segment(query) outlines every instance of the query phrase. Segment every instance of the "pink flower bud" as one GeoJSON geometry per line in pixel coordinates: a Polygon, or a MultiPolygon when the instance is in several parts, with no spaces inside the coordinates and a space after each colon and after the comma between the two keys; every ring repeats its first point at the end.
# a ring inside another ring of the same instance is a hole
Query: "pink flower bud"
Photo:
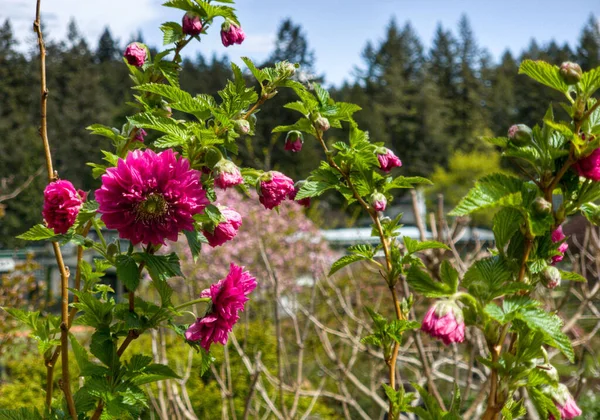
{"type": "Polygon", "coordinates": [[[568,62],[563,62],[560,67],[559,73],[567,85],[572,85],[577,84],[580,80],[582,76],[582,70],[580,66],[576,63],[568,62]]]}
{"type": "Polygon", "coordinates": [[[462,311],[454,302],[448,301],[439,301],[429,309],[424,318],[421,329],[432,337],[440,339],[447,345],[451,343],[464,341],[465,327],[462,311]]]}
{"type": "Polygon", "coordinates": [[[211,247],[217,247],[234,238],[237,234],[238,230],[242,224],[242,218],[240,214],[234,210],[226,207],[220,209],[221,214],[226,220],[219,223],[212,232],[203,228],[203,233],[211,247]]]}
{"type": "Polygon", "coordinates": [[[371,202],[371,206],[372,206],[374,210],[380,212],[385,211],[387,203],[387,199],[386,199],[385,195],[376,192],[372,194],[370,198],[371,202]]]}
{"type": "Polygon", "coordinates": [[[289,177],[277,171],[271,171],[262,175],[259,179],[259,200],[265,208],[272,209],[280,205],[290,194],[294,189],[294,183],[289,177]]]}
{"type": "Polygon", "coordinates": [[[239,169],[234,163],[226,159],[221,159],[215,166],[213,169],[214,182],[215,186],[221,189],[226,189],[233,186],[241,184],[243,182],[243,178],[239,169]]]}
{"type": "Polygon", "coordinates": [[[147,132],[143,129],[139,129],[136,134],[134,138],[135,140],[143,143],[144,141],[144,139],[147,134],[147,132]]]}
{"type": "Polygon", "coordinates": [[[301,131],[293,130],[288,132],[285,140],[285,144],[284,148],[286,151],[299,152],[302,148],[304,140],[301,131]]]}
{"type": "Polygon", "coordinates": [[[380,167],[384,172],[389,172],[395,167],[401,167],[402,163],[398,157],[388,148],[382,148],[377,155],[379,161],[380,167]]]}
{"type": "MultiPolygon", "coordinates": [[[[561,416],[561,419],[566,420],[570,420],[579,416],[582,414],[582,410],[578,407],[575,401],[569,391],[567,387],[563,384],[559,384],[557,388],[552,390],[548,392],[553,400],[561,416]]],[[[550,414],[549,420],[555,420],[554,416],[550,414]]]]}
{"type": "Polygon", "coordinates": [[[561,224],[551,235],[551,240],[555,243],[561,242],[557,249],[560,255],[556,255],[552,257],[552,265],[556,264],[564,259],[564,254],[568,248],[568,244],[565,242],[563,242],[566,238],[565,234],[564,236],[562,225],[561,224]]]}
{"type": "Polygon", "coordinates": [[[234,130],[235,130],[237,134],[244,135],[249,133],[250,129],[250,122],[244,119],[239,119],[234,121],[234,130]]]}
{"type": "Polygon", "coordinates": [[[573,166],[577,173],[581,176],[594,181],[600,181],[600,148],[595,150],[588,156],[577,161],[573,166]]]}
{"type": "Polygon", "coordinates": [[[137,67],[142,67],[145,62],[147,58],[147,52],[145,47],[142,43],[134,42],[127,46],[124,55],[125,58],[130,65],[137,67]]]}
{"type": "Polygon", "coordinates": [[[509,128],[508,132],[508,136],[512,143],[517,146],[524,146],[530,143],[533,134],[531,128],[524,124],[517,124],[519,125],[514,125],[509,128]]]}
{"type": "Polygon", "coordinates": [[[191,12],[187,12],[182,19],[182,30],[184,34],[194,36],[199,35],[202,31],[203,27],[202,22],[199,16],[191,12]]]}
{"type": "Polygon", "coordinates": [[[81,191],[77,191],[71,182],[64,180],[59,180],[48,184],[44,191],[44,203],[42,213],[48,227],[54,230],[55,234],[65,234],[75,222],[84,200],[86,194],[81,191]]]}
{"type": "Polygon", "coordinates": [[[298,181],[294,186],[294,190],[289,193],[288,198],[291,200],[295,201],[302,206],[306,207],[306,208],[310,207],[311,201],[310,197],[306,197],[299,200],[295,200],[297,194],[302,186],[306,181],[298,181]]]}
{"type": "Polygon", "coordinates": [[[226,20],[222,25],[221,30],[221,39],[224,46],[228,47],[234,44],[241,44],[245,39],[245,35],[242,29],[235,24],[226,20]]]}

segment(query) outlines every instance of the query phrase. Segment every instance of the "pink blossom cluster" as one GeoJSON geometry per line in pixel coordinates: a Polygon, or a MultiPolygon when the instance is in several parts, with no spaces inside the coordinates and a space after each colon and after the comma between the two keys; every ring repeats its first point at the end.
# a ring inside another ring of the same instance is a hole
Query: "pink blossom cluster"
{"type": "Polygon", "coordinates": [[[579,160],[573,166],[577,173],[581,176],[594,181],[600,181],[600,147],[592,152],[589,156],[579,160]]]}
{"type": "Polygon", "coordinates": [[[241,44],[245,39],[245,34],[241,27],[238,26],[234,23],[227,21],[222,24],[221,31],[221,37],[222,43],[226,48],[234,44],[241,44]]]}
{"type": "Polygon", "coordinates": [[[199,341],[201,346],[208,352],[212,343],[226,344],[229,333],[239,318],[239,312],[243,311],[246,303],[249,299],[248,295],[257,287],[256,279],[247,271],[243,271],[243,267],[231,263],[229,274],[223,279],[201,292],[201,297],[209,297],[212,302],[211,311],[203,317],[199,318],[187,330],[185,334],[187,341],[199,341]]]}
{"type": "Polygon", "coordinates": [[[377,155],[378,160],[381,168],[384,172],[389,172],[395,167],[401,167],[402,163],[400,159],[394,154],[394,152],[387,148],[383,148],[377,155]]]}

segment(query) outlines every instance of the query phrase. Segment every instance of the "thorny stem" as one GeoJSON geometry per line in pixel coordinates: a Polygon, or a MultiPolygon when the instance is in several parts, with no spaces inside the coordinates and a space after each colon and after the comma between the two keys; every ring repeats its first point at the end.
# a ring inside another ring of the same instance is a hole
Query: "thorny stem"
{"type": "MultiPolygon", "coordinates": [[[[401,310],[395,287],[397,279],[390,278],[392,270],[392,263],[390,249],[390,245],[385,234],[377,213],[370,205],[365,202],[358,192],[348,173],[341,168],[332,158],[328,148],[324,140],[322,131],[315,127],[317,137],[326,155],[327,160],[330,165],[341,174],[349,188],[352,190],[354,197],[369,215],[374,223],[380,238],[386,262],[386,268],[385,279],[388,284],[392,297],[394,305],[396,317],[399,321],[405,318],[401,310]]],[[[392,389],[396,390],[396,366],[399,349],[399,344],[395,342],[390,358],[386,362],[389,369],[389,385],[392,389]]],[[[389,415],[392,419],[392,403],[390,400],[389,411],[389,415]]]]}
{"type": "MultiPolygon", "coordinates": [[[[40,128],[39,132],[43,143],[48,180],[49,182],[53,182],[57,178],[53,168],[47,128],[47,104],[48,92],[46,74],[46,51],[41,26],[41,0],[37,0],[36,5],[36,13],[35,20],[33,24],[34,31],[37,36],[40,58],[41,93],[40,110],[40,128]]],[[[68,349],[68,321],[69,315],[68,286],[69,272],[64,263],[59,245],[53,241],[53,248],[61,278],[61,347],[68,349]]],[[[69,414],[73,420],[77,420],[77,415],[73,398],[71,391],[68,358],[68,351],[64,351],[62,357],[62,387],[69,414]]],[[[47,378],[46,397],[46,401],[48,412],[51,408],[53,375],[54,364],[47,365],[47,372],[50,378],[47,378]]]]}

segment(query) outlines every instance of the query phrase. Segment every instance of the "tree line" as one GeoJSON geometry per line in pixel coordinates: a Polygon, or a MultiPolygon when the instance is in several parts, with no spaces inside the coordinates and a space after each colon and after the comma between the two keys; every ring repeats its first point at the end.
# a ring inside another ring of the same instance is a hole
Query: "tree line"
{"type": "MultiPolygon", "coordinates": [[[[514,123],[532,124],[544,115],[546,103],[561,100],[527,78],[517,74],[520,61],[527,58],[545,60],[558,65],[564,61],[576,61],[586,70],[600,66],[600,31],[597,19],[592,15],[583,25],[577,45],[560,45],[553,41],[543,43],[533,40],[518,56],[507,50],[496,63],[487,50],[479,45],[467,18],[463,16],[455,31],[438,25],[431,47],[426,47],[409,22],[400,27],[394,19],[388,24],[382,41],[365,45],[361,64],[355,70],[351,81],[333,89],[332,96],[337,100],[359,103],[364,109],[355,116],[361,127],[369,131],[371,137],[393,149],[403,162],[405,175],[431,176],[436,170],[446,170],[454,153],[473,153],[483,159],[486,154],[477,138],[483,135],[505,135],[507,128],[514,123]]],[[[123,46],[106,28],[95,47],[90,45],[78,30],[75,22],[71,22],[66,39],[48,43],[47,67],[50,98],[48,109],[49,129],[57,170],[62,178],[69,179],[79,188],[90,191],[99,185],[83,165],[81,157],[90,162],[99,162],[104,139],[90,135],[85,128],[94,122],[121,128],[130,110],[123,100],[132,96],[127,68],[122,62],[123,46]]],[[[0,195],[21,184],[42,165],[43,154],[37,131],[39,115],[39,90],[38,57],[33,53],[24,53],[20,48],[8,19],[0,28],[0,181],[0,195]]],[[[240,154],[241,164],[281,170],[295,179],[302,179],[320,156],[318,145],[308,139],[300,153],[284,152],[283,139],[272,136],[271,130],[277,125],[295,122],[296,116],[281,106],[292,100],[293,95],[282,90],[259,114],[255,138],[249,138],[240,154]]],[[[23,245],[13,238],[27,226],[40,221],[44,178],[39,176],[16,198],[5,202],[4,216],[0,220],[0,248],[23,245]]],[[[273,51],[262,66],[283,60],[300,63],[299,77],[323,81],[314,66],[314,53],[301,26],[288,19],[280,24],[273,51]]],[[[181,77],[182,87],[192,93],[207,92],[216,96],[232,73],[227,57],[198,55],[184,60],[181,77]]]]}

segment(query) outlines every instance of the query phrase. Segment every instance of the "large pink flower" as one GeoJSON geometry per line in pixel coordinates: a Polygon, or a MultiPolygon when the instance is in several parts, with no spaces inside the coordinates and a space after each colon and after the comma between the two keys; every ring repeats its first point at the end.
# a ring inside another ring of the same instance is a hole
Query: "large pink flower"
{"type": "Polygon", "coordinates": [[[381,169],[385,172],[389,172],[395,167],[401,167],[402,163],[400,159],[390,149],[384,148],[383,153],[378,153],[377,156],[381,169]]]}
{"type": "Polygon", "coordinates": [[[201,183],[199,171],[190,169],[189,161],[184,158],[177,158],[172,150],[167,150],[157,154],[151,150],[147,149],[143,151],[137,150],[129,153],[125,160],[120,159],[116,167],[109,168],[102,178],[102,186],[95,193],[102,219],[108,228],[117,230],[121,238],[128,239],[134,244],[164,244],[166,239],[177,241],[178,233],[184,230],[193,230],[193,215],[200,213],[209,203],[201,183]]]}
{"type": "Polygon", "coordinates": [[[456,342],[464,342],[465,326],[463,319],[462,311],[457,307],[455,303],[446,301],[440,301],[429,309],[424,318],[421,329],[433,337],[441,339],[446,345],[456,342]]]}
{"type": "Polygon", "coordinates": [[[200,18],[197,14],[191,12],[187,12],[182,19],[182,30],[184,34],[194,36],[199,35],[202,31],[203,27],[202,22],[200,18]]]}
{"type": "MultiPolygon", "coordinates": [[[[560,252],[560,255],[556,255],[552,257],[552,263],[553,265],[563,260],[564,258],[564,253],[568,250],[568,245],[565,241],[558,246],[558,252],[560,252]]],[[[565,233],[564,235],[562,225],[552,232],[551,236],[551,240],[555,243],[561,242],[566,239],[565,233]]]]}
{"type": "Polygon", "coordinates": [[[290,178],[278,171],[271,171],[264,174],[260,181],[259,201],[268,209],[272,209],[280,205],[288,196],[294,192],[294,183],[291,178],[290,178]]]}
{"type": "Polygon", "coordinates": [[[589,156],[579,160],[573,166],[577,173],[581,176],[590,179],[594,181],[600,181],[600,147],[592,152],[589,156]]]}
{"type": "Polygon", "coordinates": [[[209,352],[211,343],[226,344],[228,335],[239,318],[239,312],[244,310],[245,303],[249,300],[248,296],[257,286],[256,279],[241,267],[231,263],[229,273],[226,278],[212,285],[201,293],[201,297],[210,297],[212,301],[212,312],[203,318],[198,318],[196,322],[189,327],[185,334],[187,341],[200,341],[200,345],[209,352]]]}
{"type": "Polygon", "coordinates": [[[42,213],[48,227],[54,230],[55,234],[63,234],[67,233],[68,229],[74,224],[86,195],[84,192],[76,190],[70,181],[63,180],[60,180],[49,183],[44,191],[44,203],[42,213]]]}
{"type": "Polygon", "coordinates": [[[242,217],[238,212],[226,207],[220,209],[221,213],[226,219],[220,223],[215,227],[213,233],[207,230],[203,230],[204,235],[208,241],[210,246],[213,247],[219,246],[232,239],[236,236],[238,230],[242,224],[242,217]]]}

